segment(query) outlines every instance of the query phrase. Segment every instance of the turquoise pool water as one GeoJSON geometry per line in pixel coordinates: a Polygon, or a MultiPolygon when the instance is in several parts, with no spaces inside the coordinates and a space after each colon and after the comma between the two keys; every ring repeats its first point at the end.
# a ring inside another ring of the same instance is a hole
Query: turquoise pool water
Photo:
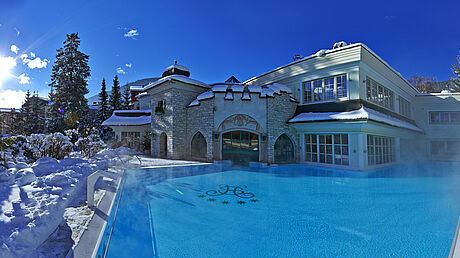
{"type": "Polygon", "coordinates": [[[236,167],[198,166],[132,170],[125,173],[124,184],[118,195],[119,200],[118,209],[113,208],[106,234],[98,251],[102,258],[105,251],[108,257],[362,257],[447,257],[450,249],[460,211],[460,170],[452,164],[439,163],[415,166],[407,166],[367,173],[350,172],[299,166],[290,166],[274,168],[246,168],[236,167]]]}

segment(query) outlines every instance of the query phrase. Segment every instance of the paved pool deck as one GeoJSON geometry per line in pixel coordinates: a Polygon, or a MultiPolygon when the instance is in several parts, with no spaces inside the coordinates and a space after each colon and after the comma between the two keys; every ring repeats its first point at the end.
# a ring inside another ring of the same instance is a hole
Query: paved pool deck
{"type": "Polygon", "coordinates": [[[94,214],[87,228],[80,239],[79,243],[77,245],[73,250],[72,256],[78,258],[82,258],[95,257],[99,243],[100,242],[109,217],[110,211],[114,203],[115,197],[119,187],[121,180],[120,176],[116,181],[116,191],[107,191],[100,202],[98,206],[93,208],[94,214]]]}

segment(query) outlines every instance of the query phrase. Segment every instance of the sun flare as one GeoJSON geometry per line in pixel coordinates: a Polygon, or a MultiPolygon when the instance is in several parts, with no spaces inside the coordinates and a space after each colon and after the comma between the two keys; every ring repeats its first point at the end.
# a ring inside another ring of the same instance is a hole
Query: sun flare
{"type": "Polygon", "coordinates": [[[11,69],[15,67],[16,66],[16,62],[14,58],[12,57],[0,57],[0,86],[2,82],[5,79],[12,76],[10,73],[11,69]]]}

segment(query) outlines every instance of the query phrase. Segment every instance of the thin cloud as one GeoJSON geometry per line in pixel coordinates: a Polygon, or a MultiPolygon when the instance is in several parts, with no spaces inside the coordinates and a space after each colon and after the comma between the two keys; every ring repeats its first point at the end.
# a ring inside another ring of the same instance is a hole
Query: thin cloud
{"type": "Polygon", "coordinates": [[[119,66],[116,70],[117,73],[120,74],[126,74],[126,72],[120,67],[119,66]]]}
{"type": "Polygon", "coordinates": [[[26,76],[24,73],[20,75],[17,78],[19,79],[19,83],[22,84],[29,84],[30,82],[30,77],[26,76]]]}
{"type": "Polygon", "coordinates": [[[125,37],[135,39],[136,36],[139,36],[139,34],[137,30],[136,29],[132,29],[130,30],[126,33],[124,35],[125,37]]]}
{"type": "Polygon", "coordinates": [[[11,51],[12,52],[16,54],[18,54],[19,49],[20,48],[15,45],[11,45],[10,49],[11,51]]]}
{"type": "Polygon", "coordinates": [[[126,67],[131,68],[132,67],[132,63],[129,63],[125,64],[126,67]]]}

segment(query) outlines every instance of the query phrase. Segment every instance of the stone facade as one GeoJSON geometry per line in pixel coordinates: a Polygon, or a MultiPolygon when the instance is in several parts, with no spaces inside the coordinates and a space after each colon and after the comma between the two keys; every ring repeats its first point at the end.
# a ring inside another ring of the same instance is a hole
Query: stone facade
{"type": "Polygon", "coordinates": [[[161,144],[160,136],[163,132],[167,134],[167,139],[166,143],[167,147],[167,153],[166,158],[177,159],[188,159],[187,151],[184,151],[184,146],[188,146],[187,125],[187,117],[186,106],[204,89],[201,89],[191,85],[187,85],[179,82],[168,82],[163,91],[159,88],[150,92],[151,98],[151,105],[153,109],[152,116],[152,155],[155,157],[160,157],[161,144]],[[164,104],[164,112],[155,112],[155,109],[162,100],[164,104]]]}
{"type": "Polygon", "coordinates": [[[199,106],[190,107],[186,109],[186,115],[187,119],[186,130],[187,130],[186,137],[186,155],[187,159],[192,159],[191,152],[191,142],[194,135],[199,132],[204,136],[207,144],[206,157],[206,161],[212,161],[215,155],[214,152],[215,146],[214,148],[215,140],[213,134],[215,130],[214,125],[214,116],[215,104],[214,99],[209,99],[201,102],[199,106]]]}
{"type": "Polygon", "coordinates": [[[293,127],[288,127],[287,121],[292,118],[296,110],[297,105],[298,104],[290,100],[290,96],[286,93],[282,93],[281,95],[277,95],[273,98],[267,99],[267,142],[268,146],[267,151],[267,159],[269,163],[274,163],[274,146],[276,141],[281,134],[286,134],[290,138],[294,145],[294,157],[295,161],[299,161],[300,157],[300,147],[298,135],[293,127]]]}

